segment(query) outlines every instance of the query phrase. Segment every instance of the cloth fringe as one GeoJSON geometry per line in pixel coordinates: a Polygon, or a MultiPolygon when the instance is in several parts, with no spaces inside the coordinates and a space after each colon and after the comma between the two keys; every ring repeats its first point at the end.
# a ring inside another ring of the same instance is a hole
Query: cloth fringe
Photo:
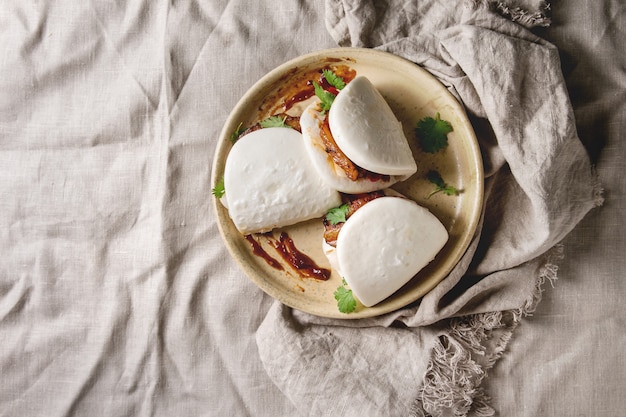
{"type": "Polygon", "coordinates": [[[515,1],[478,0],[469,0],[475,5],[473,6],[483,5],[514,22],[522,25],[528,28],[539,27],[548,27],[551,23],[551,18],[549,17],[550,3],[546,1],[541,1],[535,11],[530,11],[522,7],[511,4],[515,1]]]}
{"type": "Polygon", "coordinates": [[[563,259],[563,244],[557,244],[545,254],[543,266],[539,269],[533,293],[520,309],[501,312],[489,312],[449,319],[447,332],[441,335],[432,352],[432,356],[420,391],[410,410],[410,417],[432,417],[455,416],[490,417],[496,414],[494,409],[489,405],[490,399],[480,386],[487,374],[504,352],[522,318],[533,314],[542,297],[545,284],[549,282],[552,287],[557,279],[558,267],[557,263],[563,259]],[[485,354],[490,349],[490,355],[485,354]]]}
{"type": "Polygon", "coordinates": [[[554,283],[557,279],[558,271],[558,263],[564,258],[564,250],[562,244],[557,244],[544,255],[546,260],[538,275],[533,293],[522,307],[518,310],[513,312],[517,322],[523,317],[532,316],[535,311],[540,301],[541,301],[546,281],[554,288],[554,283]]]}

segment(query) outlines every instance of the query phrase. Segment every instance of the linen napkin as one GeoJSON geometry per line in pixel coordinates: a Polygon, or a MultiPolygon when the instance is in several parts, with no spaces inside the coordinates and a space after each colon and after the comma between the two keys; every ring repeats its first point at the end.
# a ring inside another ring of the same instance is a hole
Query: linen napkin
{"type": "Polygon", "coordinates": [[[415,2],[361,0],[325,1],[327,29],[340,46],[378,48],[409,59],[433,73],[465,105],[479,139],[485,167],[485,195],[482,222],[467,252],[450,275],[418,302],[403,309],[377,318],[345,321],[314,317],[275,303],[256,334],[259,353],[270,378],[304,415],[465,416],[488,416],[496,414],[480,385],[505,349],[521,319],[534,311],[545,282],[556,279],[562,240],[591,208],[602,203],[601,190],[586,152],[577,135],[574,117],[561,71],[558,49],[529,31],[529,27],[549,25],[548,3],[528,0],[523,2],[455,1],[426,0],[415,2]]]}

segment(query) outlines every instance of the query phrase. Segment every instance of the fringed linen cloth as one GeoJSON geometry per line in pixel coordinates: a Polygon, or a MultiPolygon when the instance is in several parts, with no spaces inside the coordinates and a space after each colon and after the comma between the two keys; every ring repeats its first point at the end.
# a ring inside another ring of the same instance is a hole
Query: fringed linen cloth
{"type": "Polygon", "coordinates": [[[333,320],[314,317],[275,303],[256,334],[260,356],[271,379],[300,411],[307,416],[490,416],[496,414],[480,385],[503,352],[521,320],[535,309],[546,281],[555,281],[562,250],[559,243],[592,208],[602,203],[601,191],[586,152],[578,138],[573,113],[561,71],[558,51],[554,46],[534,35],[528,28],[549,25],[548,3],[532,1],[423,0],[419,1],[326,0],[326,27],[340,46],[379,48],[408,59],[434,73],[465,106],[478,136],[485,167],[485,195],[482,222],[466,254],[447,278],[416,304],[381,317],[354,321],[333,320]]]}

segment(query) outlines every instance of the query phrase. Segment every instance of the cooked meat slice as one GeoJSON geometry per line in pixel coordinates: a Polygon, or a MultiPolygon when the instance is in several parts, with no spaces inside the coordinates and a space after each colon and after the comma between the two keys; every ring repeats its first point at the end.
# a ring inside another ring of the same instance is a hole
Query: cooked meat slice
{"type": "Polygon", "coordinates": [[[326,151],[331,157],[335,164],[341,168],[345,173],[347,177],[353,181],[357,180],[359,176],[359,172],[357,167],[343,152],[336,143],[330,130],[328,120],[328,116],[322,124],[320,131],[320,135],[326,151]]]}
{"type": "MultiPolygon", "coordinates": [[[[351,215],[368,202],[380,197],[386,196],[382,190],[380,191],[375,191],[370,193],[366,193],[353,195],[343,194],[342,199],[343,204],[348,204],[348,210],[346,216],[347,220],[351,215]]],[[[336,243],[340,230],[344,223],[331,224],[325,217],[323,221],[324,227],[324,233],[323,235],[326,243],[336,248],[336,243]]]]}

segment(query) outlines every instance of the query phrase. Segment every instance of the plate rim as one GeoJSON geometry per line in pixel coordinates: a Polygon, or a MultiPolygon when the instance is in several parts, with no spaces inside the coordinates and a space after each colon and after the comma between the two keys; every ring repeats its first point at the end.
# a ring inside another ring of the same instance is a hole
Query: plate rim
{"type": "Polygon", "coordinates": [[[384,308],[377,307],[389,300],[393,295],[376,306],[366,308],[356,313],[345,314],[339,312],[332,314],[305,309],[290,302],[289,298],[277,293],[262,280],[255,277],[258,272],[251,264],[238,260],[238,246],[227,237],[225,226],[220,218],[220,211],[224,209],[219,199],[212,195],[214,216],[222,239],[230,255],[237,265],[254,284],[274,299],[291,308],[320,317],[347,320],[370,318],[394,312],[421,299],[446,278],[457,265],[470,246],[480,223],[484,201],[484,170],[481,151],[474,128],[463,105],[436,76],[417,64],[403,57],[381,50],[357,47],[337,47],[313,51],[293,58],[272,69],[252,84],[241,97],[229,113],[220,131],[212,162],[211,173],[211,187],[213,187],[221,177],[225,160],[220,164],[218,160],[224,146],[229,146],[229,137],[238,122],[237,116],[258,93],[269,85],[276,83],[282,75],[295,67],[306,66],[312,61],[323,62],[324,59],[363,60],[363,56],[375,56],[396,62],[420,73],[448,95],[454,112],[466,119],[470,142],[469,147],[474,155],[472,167],[477,177],[476,194],[471,210],[471,221],[467,229],[471,231],[464,234],[457,244],[458,248],[453,253],[456,258],[452,264],[441,273],[441,278],[419,288],[420,292],[415,290],[410,293],[415,293],[411,300],[401,305],[384,308]]]}

